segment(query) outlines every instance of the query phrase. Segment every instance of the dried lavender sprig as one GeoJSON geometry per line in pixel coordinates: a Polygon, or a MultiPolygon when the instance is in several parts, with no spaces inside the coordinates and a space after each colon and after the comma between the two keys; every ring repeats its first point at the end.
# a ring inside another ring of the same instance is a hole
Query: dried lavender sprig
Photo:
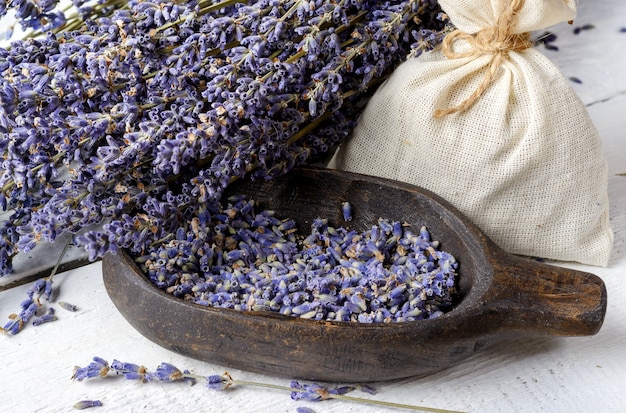
{"type": "MultiPolygon", "coordinates": [[[[49,276],[40,279],[34,282],[32,286],[27,291],[28,298],[20,304],[21,310],[19,314],[13,314],[9,317],[10,321],[3,326],[0,331],[6,334],[16,335],[25,327],[30,319],[36,316],[38,312],[44,307],[43,301],[52,302],[53,288],[53,278],[56,274],[59,266],[70,244],[70,240],[68,240],[65,245],[58,259],[49,276]]],[[[49,308],[47,313],[35,319],[32,324],[35,326],[58,319],[53,308],[49,308]]]]}
{"type": "MultiPolygon", "coordinates": [[[[99,357],[94,357],[92,362],[87,367],[75,367],[72,379],[79,381],[90,378],[112,376],[110,375],[122,376],[129,380],[135,380],[139,379],[144,383],[152,381],[166,382],[170,383],[182,381],[204,381],[207,388],[214,390],[225,390],[235,386],[250,386],[283,391],[289,391],[293,400],[321,401],[334,399],[385,407],[437,413],[461,413],[456,411],[404,404],[379,400],[354,397],[345,394],[356,389],[361,389],[362,385],[327,387],[317,383],[303,384],[293,380],[289,386],[285,386],[259,382],[235,379],[227,372],[221,375],[214,375],[204,376],[191,373],[187,370],[182,371],[170,363],[161,363],[154,372],[149,372],[145,367],[130,363],[126,363],[115,360],[110,364],[105,360],[99,357]],[[136,371],[142,371],[138,376],[136,371]]],[[[371,387],[367,386],[366,391],[371,394],[371,387]]]]}

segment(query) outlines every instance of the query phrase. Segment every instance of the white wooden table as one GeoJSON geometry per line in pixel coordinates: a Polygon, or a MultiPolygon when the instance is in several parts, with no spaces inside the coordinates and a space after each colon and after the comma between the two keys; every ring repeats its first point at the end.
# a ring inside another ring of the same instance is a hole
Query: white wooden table
{"type": "MultiPolygon", "coordinates": [[[[552,29],[560,36],[556,43],[560,51],[545,51],[561,68],[566,77],[575,76],[584,82],[573,86],[587,106],[603,140],[610,170],[609,187],[612,226],[616,234],[613,255],[608,268],[568,264],[558,264],[594,273],[604,279],[608,292],[608,307],[603,328],[594,337],[518,339],[486,350],[458,365],[429,377],[374,384],[378,391],[375,396],[354,392],[355,396],[456,410],[478,412],[626,412],[626,176],[616,175],[626,172],[626,35],[621,28],[626,27],[626,3],[622,0],[591,1],[581,0],[578,17],[573,26],[562,24],[552,29]],[[573,35],[572,28],[589,23],[596,28],[573,35]]],[[[200,385],[192,387],[182,384],[141,383],[115,379],[85,381],[81,383],[70,380],[74,365],[87,365],[93,356],[138,363],[152,369],[164,361],[202,375],[222,374],[227,368],[187,358],[159,347],[136,332],[115,309],[103,287],[100,262],[60,274],[56,280],[58,298],[76,305],[81,309],[73,314],[57,308],[58,321],[35,328],[29,327],[16,336],[0,336],[0,412],[69,412],[75,402],[85,399],[100,399],[104,405],[95,412],[191,411],[218,412],[295,412],[298,406],[307,406],[318,412],[380,412],[381,408],[334,400],[317,403],[292,401],[287,392],[238,386],[227,391],[208,390],[200,385]]],[[[0,318],[18,309],[29,285],[23,285],[0,293],[0,318]]],[[[236,378],[288,386],[291,379],[227,369],[236,378]]]]}

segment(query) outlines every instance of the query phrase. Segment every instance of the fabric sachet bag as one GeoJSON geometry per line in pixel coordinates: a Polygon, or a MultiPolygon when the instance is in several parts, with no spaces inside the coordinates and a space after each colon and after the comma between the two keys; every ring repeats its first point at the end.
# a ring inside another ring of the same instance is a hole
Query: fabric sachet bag
{"type": "Polygon", "coordinates": [[[440,48],[404,62],[372,96],[353,133],[339,149],[332,162],[335,168],[408,182],[428,189],[452,203],[506,251],[515,254],[604,266],[608,263],[613,237],[609,222],[607,187],[607,166],[598,134],[580,100],[556,66],[532,46],[529,33],[576,17],[576,0],[438,0],[456,30],[447,35],[440,48]]]}

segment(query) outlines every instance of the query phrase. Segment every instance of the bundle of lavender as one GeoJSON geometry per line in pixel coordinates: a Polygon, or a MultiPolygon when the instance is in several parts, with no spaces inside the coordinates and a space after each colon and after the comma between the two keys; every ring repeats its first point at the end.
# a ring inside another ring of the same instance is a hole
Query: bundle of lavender
{"type": "Polygon", "coordinates": [[[0,207],[0,274],[11,273],[13,256],[30,250],[42,242],[54,242],[61,233],[72,233],[74,243],[87,249],[92,260],[121,248],[140,256],[150,247],[170,240],[179,229],[187,230],[219,198],[224,188],[236,178],[269,179],[289,171],[293,166],[318,159],[350,132],[370,92],[403,60],[433,47],[441,40],[444,24],[435,0],[228,0],[216,2],[211,0],[170,1],[146,0],[95,2],[74,1],[74,13],[60,11],[56,1],[0,1],[0,17],[12,7],[23,26],[36,32],[0,51],[0,207]]]}

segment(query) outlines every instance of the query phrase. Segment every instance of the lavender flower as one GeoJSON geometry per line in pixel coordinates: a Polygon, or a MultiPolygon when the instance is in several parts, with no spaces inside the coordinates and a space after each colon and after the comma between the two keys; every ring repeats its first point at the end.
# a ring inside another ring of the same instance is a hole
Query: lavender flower
{"type": "Polygon", "coordinates": [[[231,376],[227,373],[223,375],[211,375],[206,377],[206,386],[211,389],[216,390],[224,390],[228,388],[233,384],[233,380],[231,376]]]}
{"type": "Polygon", "coordinates": [[[349,133],[372,90],[415,48],[423,50],[439,43],[444,23],[436,18],[440,10],[435,2],[424,0],[373,1],[287,0],[274,2],[270,8],[264,0],[248,3],[200,1],[131,1],[126,8],[116,8],[114,3],[74,2],[78,17],[64,17],[53,0],[38,9],[28,0],[0,6],[0,17],[8,7],[25,7],[18,18],[22,24],[41,32],[33,38],[13,42],[9,48],[0,48],[0,190],[0,205],[5,212],[0,227],[0,274],[11,272],[13,255],[30,250],[43,241],[54,242],[61,233],[75,233],[74,243],[87,249],[92,260],[121,248],[143,255],[155,243],[170,241],[176,232],[196,225],[194,220],[214,208],[225,187],[236,178],[271,179],[298,165],[322,158],[349,133]]]}
{"type": "Polygon", "coordinates": [[[55,312],[54,308],[49,308],[47,313],[35,319],[32,324],[36,326],[49,322],[58,320],[58,318],[55,314],[55,312]]]}
{"type": "Polygon", "coordinates": [[[88,378],[99,377],[106,377],[110,369],[109,365],[107,361],[97,356],[92,359],[94,360],[86,367],[79,367],[75,368],[72,378],[78,381],[81,381],[88,378]]]}
{"type": "Polygon", "coordinates": [[[20,332],[21,330],[32,317],[35,316],[40,307],[40,304],[38,300],[33,300],[32,298],[28,298],[20,303],[21,310],[19,314],[13,314],[9,317],[10,321],[6,323],[2,329],[3,332],[8,333],[14,335],[20,332]]]}
{"type": "Polygon", "coordinates": [[[321,401],[326,400],[334,396],[346,394],[356,388],[352,386],[343,386],[331,388],[324,387],[316,383],[306,384],[302,384],[297,381],[291,381],[290,387],[298,390],[291,393],[291,398],[294,400],[321,401]]]}
{"type": "Polygon", "coordinates": [[[147,371],[145,367],[130,363],[124,363],[117,360],[113,360],[111,364],[110,369],[116,373],[124,375],[125,378],[131,380],[136,380],[147,381],[151,379],[151,376],[147,375],[147,371]]]}

